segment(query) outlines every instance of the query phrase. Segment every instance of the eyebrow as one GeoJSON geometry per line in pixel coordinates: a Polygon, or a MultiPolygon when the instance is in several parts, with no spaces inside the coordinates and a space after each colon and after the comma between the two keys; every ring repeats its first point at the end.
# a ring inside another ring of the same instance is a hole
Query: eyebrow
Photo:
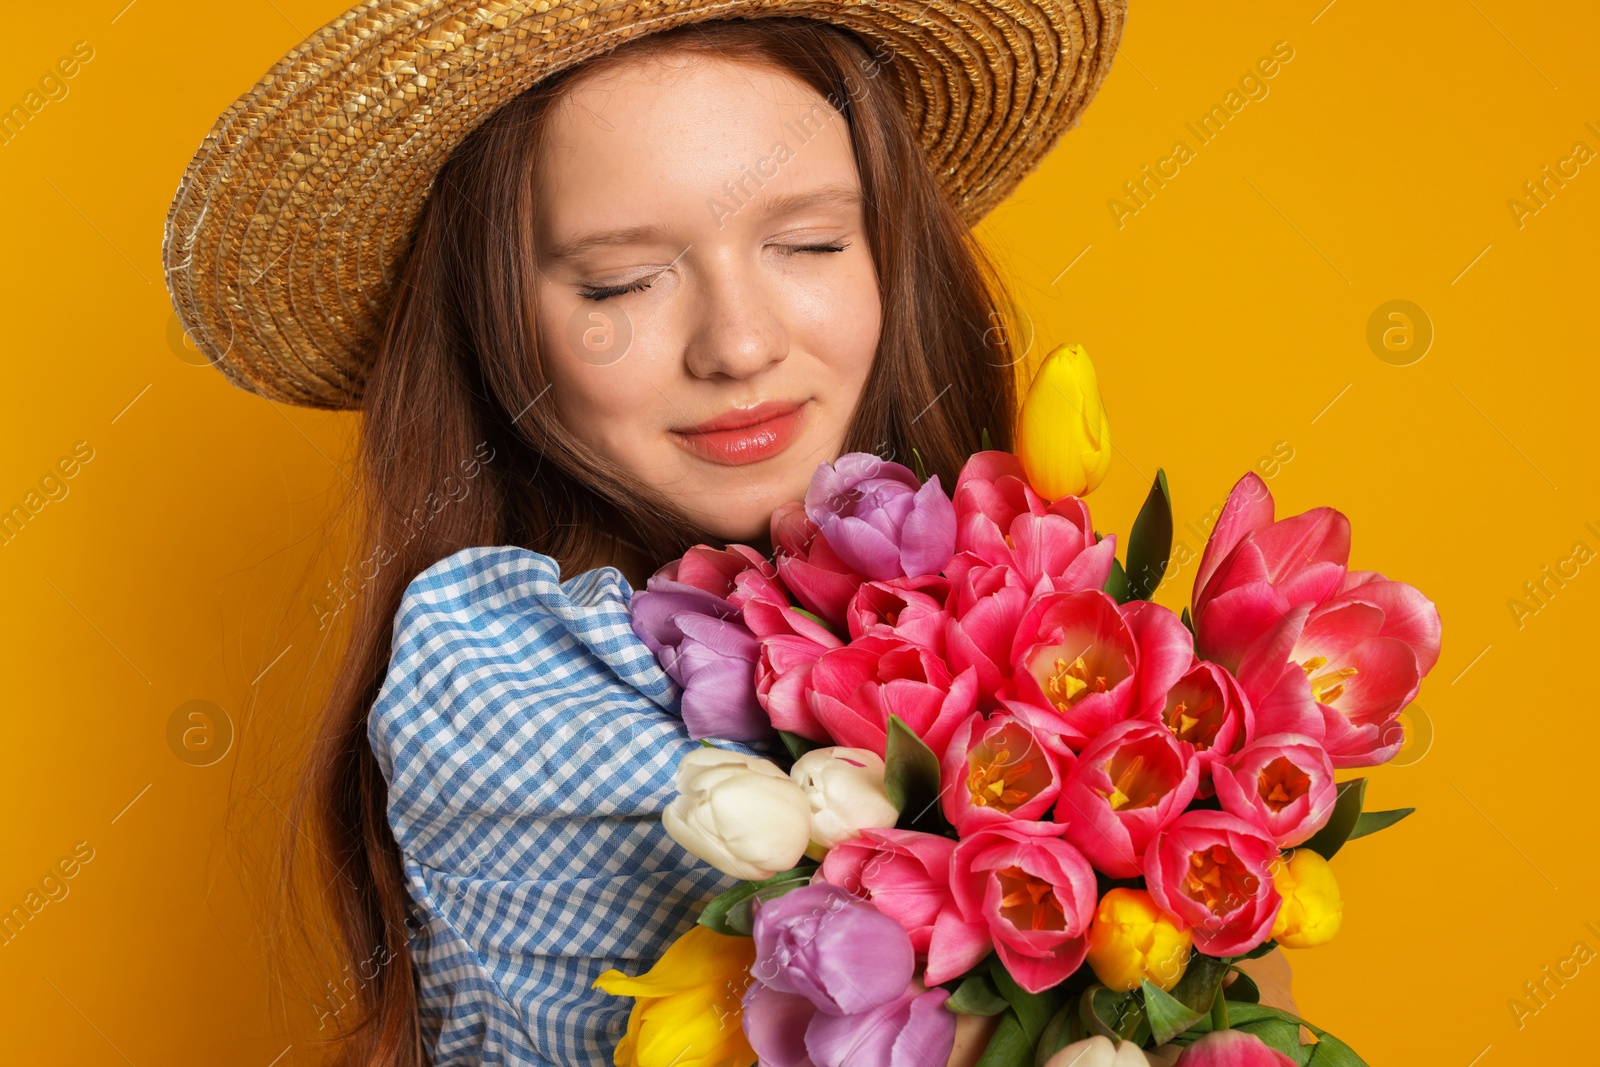
{"type": "MultiPolygon", "coordinates": [[[[813,207],[832,207],[853,208],[863,202],[863,194],[857,186],[831,183],[809,191],[774,195],[755,201],[759,218],[766,219],[791,215],[813,207]]],[[[662,240],[668,236],[667,228],[657,224],[643,224],[634,226],[586,232],[542,250],[542,258],[552,261],[572,259],[596,248],[662,240]]]]}

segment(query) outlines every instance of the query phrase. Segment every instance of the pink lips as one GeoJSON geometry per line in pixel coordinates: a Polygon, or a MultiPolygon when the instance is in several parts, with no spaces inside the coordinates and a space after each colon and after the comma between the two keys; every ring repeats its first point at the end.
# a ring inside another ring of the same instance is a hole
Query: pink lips
{"type": "Polygon", "coordinates": [[[691,428],[672,431],[674,439],[693,454],[712,462],[730,466],[754,463],[781,453],[798,436],[806,401],[768,401],[748,408],[734,409],[691,428]]]}

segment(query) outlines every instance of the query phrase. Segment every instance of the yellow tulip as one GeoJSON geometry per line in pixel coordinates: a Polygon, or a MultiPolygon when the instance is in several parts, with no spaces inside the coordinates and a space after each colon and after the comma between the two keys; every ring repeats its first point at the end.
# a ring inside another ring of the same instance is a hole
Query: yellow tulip
{"type": "Polygon", "coordinates": [[[1336,880],[1326,859],[1311,849],[1301,848],[1293,851],[1286,860],[1276,864],[1272,872],[1274,884],[1283,900],[1270,937],[1287,948],[1310,948],[1326,943],[1336,934],[1341,924],[1343,903],[1336,880]]]}
{"type": "Polygon", "coordinates": [[[1088,961],[1098,980],[1109,989],[1127,991],[1139,988],[1142,978],[1165,990],[1170,990],[1185,973],[1192,948],[1192,931],[1179,929],[1172,916],[1163,912],[1146,890],[1119,887],[1109,890],[1098,904],[1088,934],[1088,961]]]}
{"type": "Polygon", "coordinates": [[[1022,403],[1014,448],[1028,481],[1037,493],[1051,500],[1070,495],[1083,497],[1101,484],[1111,463],[1110,426],[1102,401],[1093,364],[1082,346],[1063,344],[1050,351],[1038,369],[1022,403]]]}
{"type": "Polygon", "coordinates": [[[613,968],[602,973],[592,985],[608,993],[636,997],[625,1033],[614,1052],[616,1067],[749,1067],[757,1058],[743,1031],[741,1001],[750,980],[749,970],[756,957],[752,938],[720,934],[698,923],[669,946],[659,961],[644,974],[632,978],[613,968]]]}

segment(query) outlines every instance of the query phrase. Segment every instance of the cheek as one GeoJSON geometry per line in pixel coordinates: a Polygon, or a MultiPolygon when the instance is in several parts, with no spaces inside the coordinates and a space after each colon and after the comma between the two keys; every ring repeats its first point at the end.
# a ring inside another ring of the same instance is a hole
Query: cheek
{"type": "Polygon", "coordinates": [[[648,336],[630,335],[620,354],[585,346],[584,330],[607,330],[605,318],[589,323],[597,315],[608,317],[615,313],[596,303],[592,311],[582,305],[557,310],[550,327],[540,327],[541,356],[551,387],[539,403],[554,403],[557,417],[570,433],[605,456],[637,470],[656,436],[671,421],[662,411],[664,390],[658,362],[645,350],[648,336]]]}
{"type": "Polygon", "coordinates": [[[882,311],[877,279],[869,256],[864,253],[851,270],[841,272],[824,284],[798,292],[792,299],[793,322],[804,337],[806,348],[817,355],[844,381],[865,381],[872,364],[882,327],[882,311]]]}

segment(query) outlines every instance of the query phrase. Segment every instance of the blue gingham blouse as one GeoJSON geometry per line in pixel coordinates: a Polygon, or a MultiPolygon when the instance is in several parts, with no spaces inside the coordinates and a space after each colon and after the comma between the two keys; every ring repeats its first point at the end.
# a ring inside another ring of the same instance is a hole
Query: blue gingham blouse
{"type": "Polygon", "coordinates": [[[674,772],[681,756],[694,748],[679,715],[681,692],[629,626],[629,582],[613,566],[589,570],[562,581],[553,558],[525,548],[504,546],[461,549],[411,581],[395,620],[390,666],[368,720],[369,738],[388,784],[388,820],[401,850],[416,924],[410,943],[419,974],[422,1029],[436,1066],[608,1067],[634,1001],[590,988],[608,967],[641,974],[693,923],[703,902],[738,883],[691,856],[667,836],[658,817],[674,793],[674,772]]]}

